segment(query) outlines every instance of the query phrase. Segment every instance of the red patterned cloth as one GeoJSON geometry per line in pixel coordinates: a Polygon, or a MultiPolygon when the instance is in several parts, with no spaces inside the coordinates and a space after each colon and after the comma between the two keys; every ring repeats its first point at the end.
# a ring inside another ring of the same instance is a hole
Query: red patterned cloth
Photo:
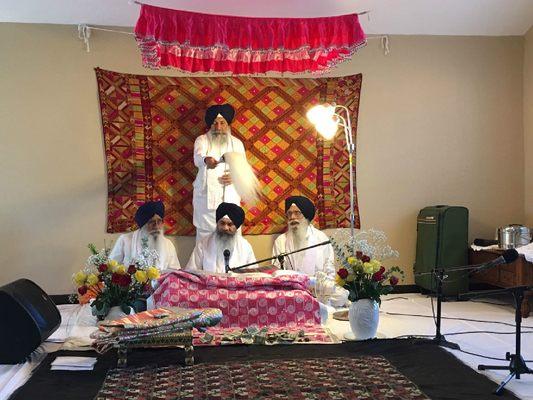
{"type": "Polygon", "coordinates": [[[214,15],[169,9],[143,4],[135,29],[136,38],[141,52],[143,65],[150,68],[172,67],[187,72],[230,72],[234,74],[256,74],[270,71],[299,73],[304,72],[323,72],[352,56],[358,49],[366,44],[366,37],[359,23],[357,14],[328,17],[310,18],[261,18],[214,15]]]}
{"type": "MultiPolygon", "coordinates": [[[[362,78],[361,74],[351,76],[313,79],[258,78],[240,77],[169,77],[126,74],[96,69],[106,157],[108,191],[107,216],[107,229],[110,234],[136,229],[133,216],[141,203],[151,200],[162,200],[165,204],[165,230],[168,235],[194,235],[195,231],[192,221],[192,183],[196,175],[196,168],[193,163],[193,144],[197,136],[205,132],[205,109],[212,104],[230,103],[237,110],[232,125],[232,134],[244,142],[247,158],[259,177],[261,186],[261,200],[254,204],[243,204],[246,213],[243,234],[270,234],[282,232],[285,228],[284,200],[291,195],[302,195],[311,199],[317,208],[314,224],[320,229],[349,227],[349,167],[344,135],[338,134],[333,141],[322,140],[306,118],[305,113],[312,105],[325,102],[345,105],[350,109],[353,128],[356,132],[362,78]]],[[[356,195],[355,219],[356,229],[360,226],[356,195]]]]}
{"type": "Polygon", "coordinates": [[[277,327],[281,326],[294,327],[307,324],[320,324],[319,302],[308,292],[309,278],[303,275],[291,275],[267,278],[222,276],[216,275],[197,275],[183,271],[178,271],[167,274],[160,279],[161,284],[153,294],[155,306],[160,307],[173,306],[184,308],[217,308],[222,311],[223,317],[218,326],[242,328],[254,325],[259,327],[268,326],[277,327]]]}

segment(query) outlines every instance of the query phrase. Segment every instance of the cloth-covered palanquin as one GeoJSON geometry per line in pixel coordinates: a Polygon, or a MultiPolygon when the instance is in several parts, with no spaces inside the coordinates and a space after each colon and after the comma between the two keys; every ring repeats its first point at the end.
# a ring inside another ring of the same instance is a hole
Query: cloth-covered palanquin
{"type": "Polygon", "coordinates": [[[98,352],[102,353],[108,350],[112,347],[116,347],[123,344],[133,344],[150,341],[157,342],[159,338],[179,332],[191,331],[192,328],[203,329],[207,327],[218,325],[223,315],[220,310],[215,308],[195,309],[185,309],[174,307],[165,307],[139,313],[115,320],[110,321],[106,320],[99,324],[99,329],[90,335],[95,341],[93,345],[98,352]]]}
{"type": "MultiPolygon", "coordinates": [[[[349,108],[355,137],[357,126],[362,75],[311,79],[228,77],[170,77],[126,74],[96,69],[106,156],[108,189],[107,218],[107,231],[113,233],[136,229],[133,217],[140,203],[150,200],[162,200],[165,204],[165,228],[168,235],[194,235],[192,199],[193,185],[197,169],[193,163],[193,147],[195,139],[206,131],[204,119],[206,109],[211,105],[229,103],[236,109],[236,115],[231,125],[232,134],[244,143],[248,162],[255,170],[261,185],[261,199],[254,204],[243,204],[246,214],[246,220],[242,227],[243,234],[270,234],[282,232],[286,227],[283,203],[289,195],[303,195],[312,200],[317,209],[314,225],[319,229],[349,227],[350,201],[348,156],[344,136],[341,129],[333,141],[322,140],[306,117],[306,111],[316,103],[335,102],[349,108]]],[[[360,227],[356,196],[355,211],[355,227],[360,227]]]]}
{"type": "Polygon", "coordinates": [[[195,274],[184,271],[170,272],[160,279],[161,283],[153,294],[154,304],[158,307],[175,306],[185,308],[217,308],[221,310],[223,315],[219,327],[236,327],[243,328],[254,325],[259,327],[268,326],[278,327],[283,326],[294,328],[308,324],[321,324],[319,302],[313,297],[309,290],[309,277],[304,275],[286,275],[275,277],[262,277],[195,274]]]}

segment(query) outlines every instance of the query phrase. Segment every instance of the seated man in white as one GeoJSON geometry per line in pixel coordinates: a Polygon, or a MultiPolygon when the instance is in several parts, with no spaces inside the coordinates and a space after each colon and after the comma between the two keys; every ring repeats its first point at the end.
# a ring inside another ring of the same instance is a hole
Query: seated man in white
{"type": "Polygon", "coordinates": [[[228,260],[230,269],[246,264],[255,262],[256,260],[252,247],[247,240],[243,238],[241,234],[236,234],[238,229],[244,221],[245,216],[244,211],[241,207],[235,204],[223,202],[216,208],[216,231],[197,242],[186,268],[188,270],[201,270],[211,273],[224,273],[226,262],[224,254],[225,250],[229,250],[228,260]]]}
{"type": "MultiPolygon", "coordinates": [[[[335,276],[334,253],[332,245],[328,244],[292,254],[283,257],[284,269],[306,274],[310,276],[315,287],[315,291],[320,301],[339,307],[345,305],[348,297],[347,291],[335,285],[335,276]]],[[[288,229],[286,233],[282,234],[275,240],[272,255],[276,257],[281,254],[288,253],[329,240],[328,236],[313,226],[311,222],[315,215],[315,208],[313,204],[308,198],[301,196],[291,196],[285,200],[285,211],[288,224],[288,229]]],[[[279,262],[274,263],[279,266],[279,262]]]]}
{"type": "Polygon", "coordinates": [[[143,249],[143,243],[146,243],[148,249],[157,251],[159,257],[156,266],[160,271],[164,271],[172,269],[180,269],[180,265],[174,245],[169,239],[164,236],[163,228],[164,208],[164,204],[160,201],[150,201],[141,205],[136,212],[135,217],[135,221],[140,228],[132,232],[120,235],[115,244],[109,256],[109,258],[127,266],[133,263],[143,249]]]}

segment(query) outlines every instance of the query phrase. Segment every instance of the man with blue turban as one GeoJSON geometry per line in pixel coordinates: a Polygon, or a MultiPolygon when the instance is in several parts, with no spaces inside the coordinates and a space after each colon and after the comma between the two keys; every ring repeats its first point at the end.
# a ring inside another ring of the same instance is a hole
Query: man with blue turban
{"type": "Polygon", "coordinates": [[[348,297],[347,291],[335,284],[335,276],[334,253],[332,245],[328,244],[297,252],[294,251],[329,241],[328,236],[313,226],[312,222],[315,216],[315,207],[311,200],[303,196],[290,196],[285,201],[285,211],[288,227],[287,232],[278,236],[274,243],[272,256],[277,257],[286,253],[294,253],[283,257],[285,269],[310,276],[318,301],[338,307],[344,306],[348,297]]]}
{"type": "Polygon", "coordinates": [[[155,266],[162,271],[173,269],[180,269],[180,265],[174,244],[169,239],[164,236],[163,223],[165,212],[164,204],[160,201],[150,201],[141,205],[136,212],[135,220],[139,228],[132,232],[121,234],[117,240],[109,256],[109,258],[127,266],[135,263],[144,248],[156,251],[158,256],[155,266]]]}
{"type": "Polygon", "coordinates": [[[241,199],[234,186],[223,158],[224,154],[230,152],[242,153],[245,158],[245,149],[242,141],[231,135],[230,125],[235,115],[235,109],[228,104],[210,106],[206,111],[205,121],[210,130],[205,134],[201,135],[195,140],[193,157],[194,163],[198,170],[193,186],[193,222],[197,232],[196,241],[211,234],[215,229],[216,225],[215,216],[215,211],[220,203],[225,202],[240,205],[241,199]]]}
{"type": "Polygon", "coordinates": [[[227,265],[232,268],[255,262],[256,260],[253,250],[249,242],[236,232],[244,222],[245,214],[243,209],[236,204],[223,202],[217,208],[214,217],[217,224],[214,232],[197,242],[186,268],[189,270],[201,270],[211,273],[224,273],[227,265]]]}

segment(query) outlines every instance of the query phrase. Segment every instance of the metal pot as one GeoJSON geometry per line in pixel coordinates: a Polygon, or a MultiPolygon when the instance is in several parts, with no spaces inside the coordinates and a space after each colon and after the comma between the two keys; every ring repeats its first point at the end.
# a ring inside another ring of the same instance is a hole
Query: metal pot
{"type": "Polygon", "coordinates": [[[503,227],[498,228],[497,233],[497,239],[498,239],[500,248],[505,249],[510,249],[526,245],[531,242],[531,231],[528,227],[518,224],[510,224],[509,226],[503,227]]]}

